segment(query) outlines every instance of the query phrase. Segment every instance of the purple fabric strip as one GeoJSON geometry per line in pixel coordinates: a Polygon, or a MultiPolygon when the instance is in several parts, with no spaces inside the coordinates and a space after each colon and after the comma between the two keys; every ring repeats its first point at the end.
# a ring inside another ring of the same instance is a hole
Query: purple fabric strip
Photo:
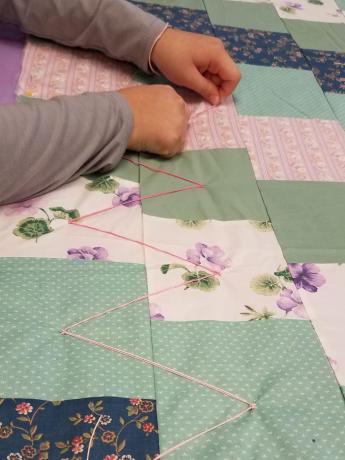
{"type": "Polygon", "coordinates": [[[1,67],[0,74],[0,104],[14,103],[16,99],[15,91],[17,83],[21,70],[23,49],[25,42],[25,35],[15,26],[8,24],[0,24],[0,63],[1,67]]]}

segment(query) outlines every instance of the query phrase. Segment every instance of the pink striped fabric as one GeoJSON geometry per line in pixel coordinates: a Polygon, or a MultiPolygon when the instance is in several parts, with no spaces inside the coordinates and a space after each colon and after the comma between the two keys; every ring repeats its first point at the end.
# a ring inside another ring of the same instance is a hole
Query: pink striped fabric
{"type": "MultiPolygon", "coordinates": [[[[337,121],[245,116],[238,116],[231,96],[220,107],[212,107],[188,90],[180,90],[191,111],[191,117],[184,150],[199,150],[217,148],[247,148],[257,178],[271,180],[300,180],[345,181],[345,132],[337,121]]],[[[49,42],[29,38],[25,51],[23,67],[16,94],[31,96],[45,99],[64,94],[71,95],[78,94],[88,91],[109,91],[140,84],[135,78],[134,69],[131,65],[114,61],[97,52],[66,48],[49,42]]]]}
{"type": "Polygon", "coordinates": [[[244,116],[238,116],[240,131],[243,140],[248,150],[257,178],[271,180],[304,180],[327,181],[345,181],[345,132],[338,122],[327,120],[244,116]]]}

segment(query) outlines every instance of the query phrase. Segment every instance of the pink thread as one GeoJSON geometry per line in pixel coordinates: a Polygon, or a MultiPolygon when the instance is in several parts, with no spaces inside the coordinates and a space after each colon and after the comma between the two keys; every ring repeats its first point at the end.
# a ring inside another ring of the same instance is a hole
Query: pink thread
{"type": "Polygon", "coordinates": [[[176,178],[180,179],[187,182],[197,185],[200,187],[204,187],[204,184],[202,184],[198,182],[170,172],[157,168],[154,167],[140,162],[137,162],[127,157],[123,157],[123,159],[138,166],[141,166],[152,171],[156,172],[176,178]]]}
{"type": "Polygon", "coordinates": [[[192,262],[187,259],[170,252],[151,245],[139,240],[132,239],[128,237],[121,235],[117,233],[101,229],[96,227],[78,223],[74,221],[69,221],[70,224],[73,225],[85,228],[96,231],[116,237],[122,239],[126,241],[132,242],[156,251],[161,253],[167,255],[171,256],[188,263],[206,270],[214,275],[219,275],[219,273],[211,271],[210,269],[200,264],[199,265],[192,262]]]}
{"type": "Polygon", "coordinates": [[[100,416],[96,424],[95,425],[90,438],[88,446],[87,455],[86,460],[89,460],[90,456],[90,452],[92,447],[93,447],[93,440],[95,436],[96,431],[102,419],[103,415],[100,415],[100,416]]]}
{"type": "Polygon", "coordinates": [[[150,298],[151,297],[176,289],[180,287],[184,287],[211,277],[215,275],[208,274],[195,280],[195,279],[187,282],[181,283],[177,285],[172,286],[138,297],[118,306],[112,307],[101,312],[98,312],[84,319],[65,328],[61,331],[62,333],[90,321],[104,316],[111,312],[117,311],[121,309],[125,308],[133,304],[150,298]]]}
{"type": "MultiPolygon", "coordinates": [[[[140,202],[146,199],[154,198],[157,197],[176,193],[193,189],[197,189],[204,188],[203,184],[199,186],[193,185],[192,186],[184,187],[179,189],[175,189],[170,191],[164,192],[160,192],[155,194],[147,195],[128,201],[128,203],[140,202]]],[[[111,210],[116,208],[118,206],[109,206],[111,207],[104,208],[78,217],[70,220],[69,223],[73,223],[74,222],[79,221],[88,217],[94,216],[111,210]]]]}

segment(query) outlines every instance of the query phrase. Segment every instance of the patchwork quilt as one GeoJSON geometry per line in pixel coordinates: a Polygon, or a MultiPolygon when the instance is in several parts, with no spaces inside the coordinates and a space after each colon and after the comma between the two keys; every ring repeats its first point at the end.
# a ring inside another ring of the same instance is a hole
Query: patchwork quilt
{"type": "MultiPolygon", "coordinates": [[[[345,0],[251,1],[213,0],[157,0],[133,3],[167,21],[173,27],[220,37],[242,72],[242,80],[234,94],[218,107],[212,107],[190,92],[179,88],[192,112],[184,153],[170,160],[128,152],[111,174],[86,176],[41,197],[0,208],[0,460],[157,460],[161,458],[195,460],[343,460],[345,456],[345,69],[345,0]]],[[[0,52],[14,64],[1,75],[7,92],[1,100],[32,104],[58,95],[117,89],[136,84],[162,82],[162,78],[145,75],[130,65],[112,61],[96,52],[67,48],[35,38],[11,34],[1,34],[0,52]]]]}

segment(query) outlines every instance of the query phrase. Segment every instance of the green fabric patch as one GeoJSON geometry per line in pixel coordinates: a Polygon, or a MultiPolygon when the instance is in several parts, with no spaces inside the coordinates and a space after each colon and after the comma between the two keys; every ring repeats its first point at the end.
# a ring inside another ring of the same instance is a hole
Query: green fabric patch
{"type": "MultiPolygon", "coordinates": [[[[172,460],[190,459],[207,460],[219,460],[230,459],[243,460],[332,459],[343,460],[345,453],[345,419],[344,402],[337,383],[311,324],[307,321],[269,320],[249,323],[199,322],[152,322],[155,360],[228,390],[257,403],[256,411],[224,426],[178,450],[170,456],[172,460]]],[[[228,399],[191,383],[155,370],[161,452],[186,438],[219,422],[237,412],[239,407],[228,399]]]]}
{"type": "Polygon", "coordinates": [[[326,92],[325,95],[338,120],[345,130],[345,94],[339,94],[326,92]]]}
{"type": "Polygon", "coordinates": [[[312,72],[310,71],[249,65],[245,64],[239,64],[242,75],[242,79],[234,93],[234,98],[238,112],[242,115],[269,116],[289,117],[304,118],[335,119],[335,115],[330,108],[326,99],[312,72]]]}
{"type": "Polygon", "coordinates": [[[204,2],[212,24],[260,30],[266,31],[287,33],[284,24],[277,13],[273,5],[265,3],[247,3],[234,1],[220,0],[205,0],[204,2]]]}
{"type": "Polygon", "coordinates": [[[305,262],[324,263],[345,262],[345,183],[323,182],[260,181],[259,181],[258,185],[260,189],[277,238],[287,262],[305,262]]]}
{"type": "MultiPolygon", "coordinates": [[[[114,169],[111,173],[112,174],[126,180],[137,182],[139,183],[139,166],[136,165],[126,160],[121,160],[114,169]]],[[[126,153],[128,157],[134,161],[138,161],[139,155],[133,152],[127,151],[126,153]]]]}
{"type": "Polygon", "coordinates": [[[136,1],[144,3],[155,4],[157,4],[170,7],[177,7],[195,9],[201,10],[205,10],[205,8],[203,0],[136,0],[136,1]]]}
{"type": "MultiPolygon", "coordinates": [[[[205,189],[195,189],[149,199],[143,200],[143,213],[160,217],[188,220],[187,219],[241,220],[267,220],[267,215],[258,188],[247,151],[243,149],[218,149],[216,150],[189,151],[168,160],[147,155],[141,156],[141,161],[146,164],[196,181],[205,185],[205,189]]],[[[180,179],[158,173],[142,167],[140,171],[140,180],[142,196],[173,190],[191,185],[191,184],[180,179]]]]}
{"type": "MultiPolygon", "coordinates": [[[[129,397],[135,395],[145,398],[155,398],[153,372],[151,368],[108,351],[59,333],[61,329],[92,314],[135,298],[147,292],[145,270],[143,265],[107,262],[15,258],[0,260],[0,296],[1,300],[0,345],[1,366],[0,387],[0,397],[22,397],[54,400],[80,398],[100,395],[129,397]]],[[[147,303],[141,302],[121,311],[116,312],[74,329],[75,332],[133,352],[148,357],[152,356],[149,315],[147,303]]]]}
{"type": "Polygon", "coordinates": [[[336,2],[340,9],[345,10],[345,0],[336,0],[336,2]]]}
{"type": "Polygon", "coordinates": [[[328,51],[345,52],[345,24],[317,22],[294,20],[285,19],[284,22],[288,30],[301,49],[312,49],[328,51]]]}

